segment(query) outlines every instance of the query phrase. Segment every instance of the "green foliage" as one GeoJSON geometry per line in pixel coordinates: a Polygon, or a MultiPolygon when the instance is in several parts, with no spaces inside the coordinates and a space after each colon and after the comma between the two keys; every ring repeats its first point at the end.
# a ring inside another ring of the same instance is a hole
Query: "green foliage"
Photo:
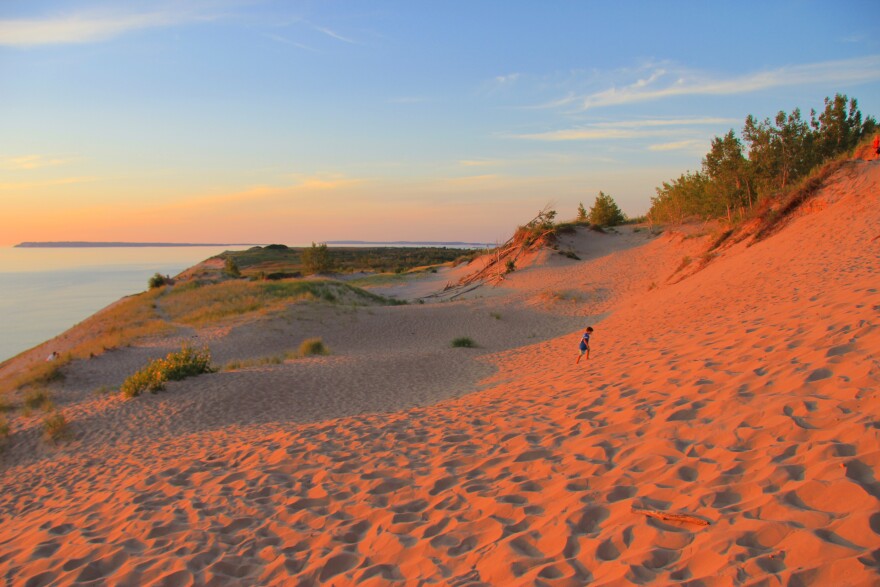
{"type": "MultiPolygon", "coordinates": [[[[514,235],[513,239],[522,249],[527,249],[536,244],[541,244],[555,241],[557,232],[557,227],[554,221],[557,211],[546,208],[540,211],[536,217],[526,224],[518,227],[514,235]]],[[[507,268],[509,273],[513,268],[508,264],[507,268]]]]}
{"type": "Polygon", "coordinates": [[[149,278],[148,283],[149,289],[154,289],[162,287],[169,283],[169,279],[157,272],[153,276],[149,278]]]}
{"type": "Polygon", "coordinates": [[[505,268],[505,273],[511,273],[515,271],[516,269],[516,264],[514,259],[509,259],[506,261],[505,268]]]}
{"type": "Polygon", "coordinates": [[[145,391],[156,392],[163,389],[166,382],[181,380],[191,376],[212,372],[210,351],[208,349],[196,350],[184,344],[180,351],[169,353],[165,358],[155,359],[146,366],[125,380],[120,389],[123,395],[129,398],[138,396],[145,391]]]}
{"type": "Polygon", "coordinates": [[[44,418],[43,423],[44,432],[47,439],[54,443],[64,439],[70,438],[71,434],[69,425],[64,415],[60,412],[54,412],[49,414],[44,418]]]}
{"type": "Polygon", "coordinates": [[[626,218],[611,196],[600,191],[594,203],[589,212],[588,218],[591,223],[600,226],[615,226],[623,223],[626,218]]]}
{"type": "Polygon", "coordinates": [[[751,211],[757,203],[781,199],[789,187],[810,174],[812,170],[833,158],[849,152],[863,139],[877,130],[876,120],[870,116],[863,118],[856,101],[838,93],[833,99],[826,97],[822,114],[811,111],[810,121],[804,119],[798,107],[788,113],[780,111],[773,117],[760,121],[752,115],[747,116],[742,132],[742,142],[730,131],[724,136],[715,138],[699,172],[688,173],[657,188],[657,196],[653,198],[649,217],[654,222],[683,222],[691,218],[709,219],[726,216],[728,221],[745,216],[747,206],[751,211]]]}
{"type": "Polygon", "coordinates": [[[241,272],[234,258],[230,256],[227,256],[224,263],[224,273],[230,277],[235,278],[241,277],[241,272]]]}
{"type": "Polygon", "coordinates": [[[302,261],[305,271],[310,274],[325,273],[330,271],[332,267],[331,260],[327,245],[323,243],[319,245],[313,242],[311,247],[306,249],[302,253],[302,261]]]}
{"type": "Polygon", "coordinates": [[[587,221],[588,217],[588,213],[583,204],[584,203],[578,203],[577,214],[576,221],[581,222],[587,221]]]}
{"type": "Polygon", "coordinates": [[[459,337],[454,339],[451,343],[451,347],[462,348],[476,348],[477,344],[469,337],[459,337]]]}
{"type": "Polygon", "coordinates": [[[197,326],[256,313],[266,313],[282,310],[290,304],[299,301],[324,301],[330,303],[346,302],[356,304],[397,305],[405,303],[380,296],[346,283],[328,280],[244,281],[236,280],[213,284],[192,283],[183,287],[178,286],[169,291],[162,301],[163,308],[171,321],[197,326]]]}
{"type": "MultiPolygon", "coordinates": [[[[481,252],[475,249],[464,249],[441,247],[334,247],[326,249],[332,271],[343,273],[354,272],[393,272],[400,268],[409,271],[416,268],[453,262],[455,264],[471,260],[481,252]]],[[[303,256],[310,257],[312,248],[291,248],[271,245],[266,247],[254,247],[245,251],[231,251],[223,254],[234,258],[244,276],[255,278],[274,275],[280,278],[296,277],[304,273],[309,273],[305,265],[303,256]]]]}
{"type": "Polygon", "coordinates": [[[329,354],[329,350],[320,338],[311,338],[303,341],[299,347],[299,353],[301,356],[324,355],[329,354]]]}

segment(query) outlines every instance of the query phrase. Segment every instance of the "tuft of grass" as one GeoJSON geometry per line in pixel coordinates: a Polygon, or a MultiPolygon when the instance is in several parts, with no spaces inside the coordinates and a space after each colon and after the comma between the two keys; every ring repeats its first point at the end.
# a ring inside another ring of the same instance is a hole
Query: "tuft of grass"
{"type": "Polygon", "coordinates": [[[688,266],[692,262],[692,258],[689,256],[684,256],[680,264],[674,272],[674,274],[679,272],[681,271],[688,266]]]}
{"type": "Polygon", "coordinates": [[[0,415],[0,442],[4,441],[10,434],[10,428],[8,422],[4,416],[0,415]]]}
{"type": "Polygon", "coordinates": [[[155,359],[124,381],[120,389],[123,395],[128,398],[136,397],[145,391],[156,392],[164,389],[164,384],[168,381],[176,381],[204,373],[209,373],[214,371],[211,365],[211,357],[209,349],[196,350],[184,344],[180,351],[169,353],[165,358],[155,359]]]}
{"type": "Polygon", "coordinates": [[[45,417],[43,421],[43,427],[46,438],[54,444],[56,444],[61,440],[70,438],[71,434],[69,425],[63,413],[59,412],[52,412],[45,417]]]}
{"type": "Polygon", "coordinates": [[[2,395],[0,395],[0,412],[5,412],[12,411],[16,408],[15,404],[10,401],[2,395]]]}
{"type": "Polygon", "coordinates": [[[457,348],[476,348],[477,344],[469,337],[457,337],[451,342],[451,346],[457,348]]]}
{"type": "Polygon", "coordinates": [[[733,235],[734,229],[731,228],[721,233],[710,246],[708,250],[713,251],[719,247],[733,235]]]}
{"type": "Polygon", "coordinates": [[[489,316],[490,315],[493,318],[497,320],[501,320],[501,314],[497,312],[490,312],[489,316]]]}
{"type": "Polygon", "coordinates": [[[51,399],[48,391],[43,388],[34,388],[27,391],[24,396],[23,402],[25,407],[31,409],[39,408],[44,406],[48,403],[51,403],[51,399]]]}
{"type": "Polygon", "coordinates": [[[325,355],[329,354],[329,350],[320,338],[311,338],[303,341],[299,347],[299,352],[300,356],[325,355]]]}
{"type": "Polygon", "coordinates": [[[297,358],[299,354],[293,351],[288,351],[283,354],[249,359],[236,359],[228,362],[220,369],[223,371],[233,371],[248,368],[267,365],[280,364],[289,359],[297,358]]]}

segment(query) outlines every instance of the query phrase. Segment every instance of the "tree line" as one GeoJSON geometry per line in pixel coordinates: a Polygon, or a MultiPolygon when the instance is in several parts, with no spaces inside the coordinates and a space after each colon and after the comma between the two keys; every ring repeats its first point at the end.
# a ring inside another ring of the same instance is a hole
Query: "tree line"
{"type": "Polygon", "coordinates": [[[692,218],[741,218],[759,202],[773,198],[821,164],[856,147],[866,137],[878,131],[877,121],[871,115],[863,119],[855,98],[849,99],[846,95],[836,94],[834,98],[824,98],[824,112],[811,111],[809,120],[804,119],[800,109],[796,107],[790,114],[780,110],[774,119],[765,118],[762,122],[748,114],[739,139],[732,129],[722,137],[715,137],[699,171],[689,171],[657,188],[648,216],[651,221],[680,223],[692,218]]]}

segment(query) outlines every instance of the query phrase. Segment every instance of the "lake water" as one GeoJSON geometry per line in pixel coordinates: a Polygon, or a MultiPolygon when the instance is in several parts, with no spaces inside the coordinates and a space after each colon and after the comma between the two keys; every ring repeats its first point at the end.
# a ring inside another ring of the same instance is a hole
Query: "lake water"
{"type": "Polygon", "coordinates": [[[156,273],[173,275],[201,261],[227,250],[245,249],[247,247],[224,247],[23,248],[0,247],[0,355],[1,362],[54,337],[110,304],[125,296],[145,291],[148,279],[156,273]]]}

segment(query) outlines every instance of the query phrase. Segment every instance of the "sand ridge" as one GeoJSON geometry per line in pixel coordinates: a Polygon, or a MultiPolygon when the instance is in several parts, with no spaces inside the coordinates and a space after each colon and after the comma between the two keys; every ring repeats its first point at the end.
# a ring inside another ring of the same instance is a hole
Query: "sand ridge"
{"type": "MultiPolygon", "coordinates": [[[[682,257],[698,255],[700,240],[668,235],[629,245],[631,235],[589,235],[628,244],[579,262],[551,258],[514,273],[502,286],[505,295],[418,307],[361,317],[365,323],[322,317],[335,355],[276,367],[200,377],[171,385],[167,393],[132,402],[102,396],[70,407],[80,436],[68,446],[5,466],[0,497],[0,573],[13,584],[259,584],[616,585],[620,584],[787,585],[872,585],[880,579],[880,400],[880,291],[877,287],[880,166],[865,162],[846,170],[817,199],[826,203],[762,243],[736,245],[679,283],[669,279],[682,257]],[[353,394],[361,376],[369,399],[385,384],[390,403],[426,388],[430,364],[473,371],[450,383],[458,392],[403,409],[298,419],[272,397],[316,377],[303,411],[338,373],[353,394]],[[467,362],[454,349],[431,346],[468,326],[486,347],[467,362]],[[578,328],[588,319],[596,326],[591,361],[574,366],[578,328]],[[399,328],[381,351],[360,341],[388,322],[413,327],[411,340],[399,328]],[[691,514],[710,523],[706,526],[650,519],[632,508],[691,514]],[[119,411],[98,427],[81,419],[113,407],[119,411]],[[266,407],[255,411],[249,398],[268,397],[266,407]],[[421,368],[428,370],[424,380],[406,388],[421,368]],[[551,326],[548,308],[561,317],[551,326]]],[[[232,355],[235,338],[257,355],[294,336],[313,334],[295,326],[246,325],[211,343],[215,353],[232,355]]],[[[125,352],[99,359],[119,366],[125,352]]]]}

